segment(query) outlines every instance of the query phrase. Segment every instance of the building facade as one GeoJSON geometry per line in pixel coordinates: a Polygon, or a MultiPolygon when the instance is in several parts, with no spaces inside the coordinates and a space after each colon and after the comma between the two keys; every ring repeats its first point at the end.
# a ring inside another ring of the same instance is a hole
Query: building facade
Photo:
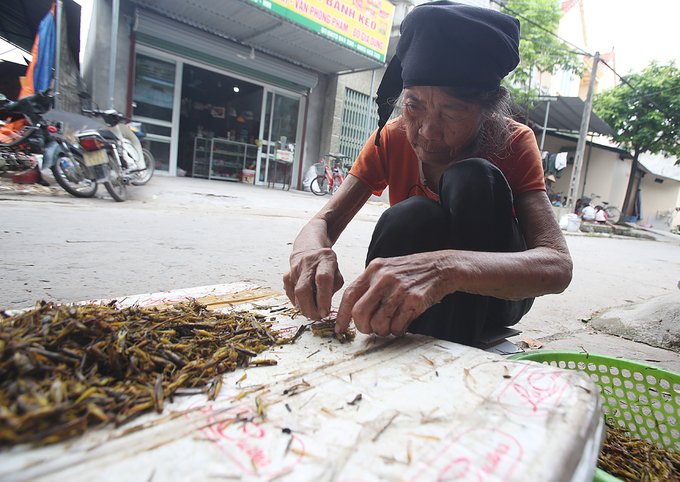
{"type": "Polygon", "coordinates": [[[146,144],[156,159],[156,172],[228,180],[249,179],[258,184],[298,186],[305,167],[317,161],[330,146],[325,137],[329,127],[326,111],[338,74],[370,71],[383,68],[394,7],[388,0],[316,2],[288,2],[284,0],[234,0],[229,2],[206,0],[199,4],[172,0],[96,0],[83,63],[83,79],[92,97],[99,106],[115,108],[142,122],[146,131],[146,144]]]}
{"type": "MultiPolygon", "coordinates": [[[[99,106],[115,108],[144,124],[147,133],[146,144],[157,160],[157,173],[237,180],[246,172],[257,184],[302,186],[302,179],[310,166],[330,153],[343,153],[353,160],[378,123],[373,99],[385,68],[395,50],[401,20],[420,0],[318,0],[310,1],[270,0],[203,0],[200,4],[170,0],[95,0],[90,31],[83,60],[83,77],[89,93],[99,106]]],[[[498,5],[488,0],[463,0],[463,3],[498,9],[498,5]]]]}

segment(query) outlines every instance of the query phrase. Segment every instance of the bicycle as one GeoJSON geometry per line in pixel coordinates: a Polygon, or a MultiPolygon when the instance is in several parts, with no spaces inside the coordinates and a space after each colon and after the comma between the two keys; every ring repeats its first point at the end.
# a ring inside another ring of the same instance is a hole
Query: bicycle
{"type": "Polygon", "coordinates": [[[338,164],[349,157],[342,154],[335,154],[331,153],[326,156],[333,159],[333,168],[321,161],[315,164],[317,175],[317,177],[310,182],[310,189],[316,196],[322,196],[328,193],[334,194],[340,186],[344,180],[344,173],[338,168],[338,164]]]}

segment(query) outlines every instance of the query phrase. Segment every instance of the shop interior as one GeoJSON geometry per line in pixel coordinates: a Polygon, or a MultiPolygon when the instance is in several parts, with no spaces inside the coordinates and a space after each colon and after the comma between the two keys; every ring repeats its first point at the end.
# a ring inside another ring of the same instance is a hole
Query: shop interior
{"type": "MultiPolygon", "coordinates": [[[[187,177],[192,175],[195,143],[196,137],[209,140],[215,138],[240,143],[256,145],[260,130],[260,118],[262,109],[263,87],[215,72],[190,65],[185,65],[183,70],[181,110],[179,129],[179,144],[178,167],[186,172],[187,177]]],[[[245,169],[254,170],[256,162],[248,160],[245,169]]]]}

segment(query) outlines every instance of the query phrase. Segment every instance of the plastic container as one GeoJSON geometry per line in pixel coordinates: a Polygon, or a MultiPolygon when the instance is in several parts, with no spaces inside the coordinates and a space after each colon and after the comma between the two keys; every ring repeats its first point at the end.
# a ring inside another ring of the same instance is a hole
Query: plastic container
{"type": "Polygon", "coordinates": [[[567,231],[572,232],[576,232],[580,231],[581,220],[579,217],[575,216],[573,217],[569,217],[567,220],[567,231]]]}
{"type": "Polygon", "coordinates": [[[254,170],[243,169],[241,172],[240,177],[240,182],[251,184],[254,184],[255,172],[254,170]]]}
{"type": "MultiPolygon", "coordinates": [[[[602,405],[602,410],[608,423],[623,428],[632,436],[671,450],[680,453],[680,374],[634,361],[578,352],[558,351],[533,351],[515,355],[508,358],[518,360],[529,360],[565,369],[578,369],[588,374],[598,387],[602,405]]],[[[619,480],[598,468],[595,479],[596,482],[614,481],[619,480]]]]}
{"type": "Polygon", "coordinates": [[[40,182],[40,172],[37,167],[12,174],[12,182],[18,184],[32,184],[40,182]]]}

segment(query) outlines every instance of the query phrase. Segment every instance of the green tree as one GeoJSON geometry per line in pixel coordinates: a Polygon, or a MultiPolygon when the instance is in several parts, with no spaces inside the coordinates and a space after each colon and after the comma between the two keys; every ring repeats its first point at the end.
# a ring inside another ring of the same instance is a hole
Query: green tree
{"type": "Polygon", "coordinates": [[[554,74],[561,70],[572,72],[582,77],[584,65],[579,56],[570,52],[570,48],[556,35],[562,15],[559,0],[509,0],[501,10],[505,13],[517,17],[521,26],[520,53],[521,62],[508,78],[510,88],[517,102],[529,110],[536,98],[541,94],[540,89],[532,87],[532,80],[542,73],[554,74]]]}
{"type": "Polygon", "coordinates": [[[674,156],[680,157],[680,73],[673,60],[665,65],[653,60],[650,65],[638,73],[632,73],[624,78],[621,83],[596,95],[594,99],[593,108],[597,115],[609,125],[616,133],[612,138],[621,148],[632,152],[633,158],[630,175],[622,210],[625,216],[633,199],[633,191],[636,186],[636,176],[639,156],[643,153],[662,154],[667,157],[674,156]]]}

